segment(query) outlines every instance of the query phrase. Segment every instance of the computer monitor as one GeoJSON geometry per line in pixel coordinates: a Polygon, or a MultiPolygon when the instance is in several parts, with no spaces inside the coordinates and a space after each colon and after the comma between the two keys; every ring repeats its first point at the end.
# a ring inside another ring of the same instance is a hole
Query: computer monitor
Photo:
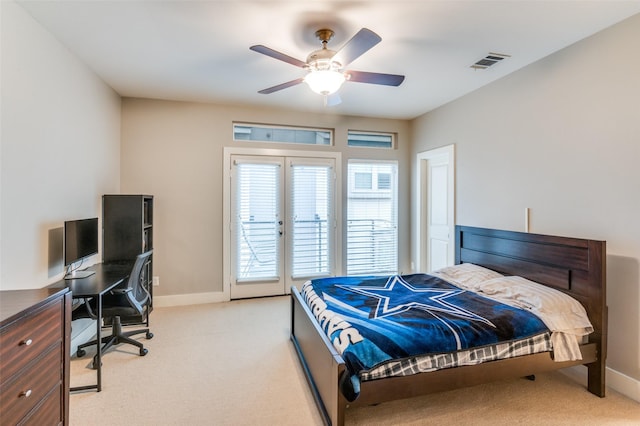
{"type": "Polygon", "coordinates": [[[64,263],[66,271],[65,279],[73,279],[86,277],[94,273],[93,271],[78,271],[73,269],[73,264],[98,253],[98,218],[64,221],[64,263]]]}

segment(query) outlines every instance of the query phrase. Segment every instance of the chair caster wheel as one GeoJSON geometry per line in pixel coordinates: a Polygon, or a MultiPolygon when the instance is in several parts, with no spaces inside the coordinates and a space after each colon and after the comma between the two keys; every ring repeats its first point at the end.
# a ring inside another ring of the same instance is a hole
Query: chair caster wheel
{"type": "Polygon", "coordinates": [[[80,358],[84,356],[85,354],[86,356],[86,351],[82,349],[78,349],[76,354],[78,358],[80,358]]]}
{"type": "Polygon", "coordinates": [[[153,333],[149,332],[147,332],[146,335],[146,339],[152,339],[154,337],[153,333]]]}
{"type": "Polygon", "coordinates": [[[144,348],[143,348],[141,349],[140,350],[140,356],[144,356],[148,353],[148,349],[144,348]]]}

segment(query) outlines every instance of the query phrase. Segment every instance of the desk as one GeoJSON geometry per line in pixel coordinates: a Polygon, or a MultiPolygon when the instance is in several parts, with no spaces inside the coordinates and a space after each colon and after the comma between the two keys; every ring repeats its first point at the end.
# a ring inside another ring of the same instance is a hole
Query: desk
{"type": "MultiPolygon", "coordinates": [[[[96,298],[96,313],[97,317],[96,326],[96,338],[99,343],[101,340],[102,318],[102,296],[122,283],[127,279],[132,268],[132,263],[108,263],[106,264],[97,264],[87,268],[95,271],[95,274],[85,278],[65,280],[61,280],[53,284],[52,287],[66,287],[70,289],[74,299],[83,298],[96,298]]],[[[81,391],[95,389],[99,393],[101,390],[101,368],[102,344],[96,344],[96,354],[97,365],[96,369],[97,377],[97,384],[70,388],[70,391],[81,391]]]]}

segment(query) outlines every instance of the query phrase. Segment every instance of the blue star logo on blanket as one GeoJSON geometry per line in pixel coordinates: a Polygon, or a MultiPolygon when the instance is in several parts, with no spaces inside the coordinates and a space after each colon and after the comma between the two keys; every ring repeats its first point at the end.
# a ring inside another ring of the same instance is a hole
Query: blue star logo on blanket
{"type": "Polygon", "coordinates": [[[377,299],[377,305],[373,313],[373,318],[382,318],[392,316],[412,309],[416,309],[426,312],[446,324],[442,314],[454,316],[474,321],[481,321],[493,327],[494,325],[488,320],[474,313],[452,303],[448,299],[467,291],[462,289],[424,288],[414,286],[399,276],[395,275],[388,278],[384,287],[376,286],[352,286],[338,285],[343,289],[377,299]]]}

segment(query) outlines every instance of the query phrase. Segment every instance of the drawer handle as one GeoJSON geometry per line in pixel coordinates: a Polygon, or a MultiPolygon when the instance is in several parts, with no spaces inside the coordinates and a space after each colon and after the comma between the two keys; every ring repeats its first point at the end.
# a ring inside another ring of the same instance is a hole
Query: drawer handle
{"type": "Polygon", "coordinates": [[[27,398],[32,394],[32,390],[30,388],[29,390],[22,392],[19,396],[23,398],[27,398]]]}
{"type": "Polygon", "coordinates": [[[29,346],[33,343],[32,339],[26,339],[28,340],[24,340],[20,342],[20,345],[23,346],[23,345],[25,346],[29,346]]]}

